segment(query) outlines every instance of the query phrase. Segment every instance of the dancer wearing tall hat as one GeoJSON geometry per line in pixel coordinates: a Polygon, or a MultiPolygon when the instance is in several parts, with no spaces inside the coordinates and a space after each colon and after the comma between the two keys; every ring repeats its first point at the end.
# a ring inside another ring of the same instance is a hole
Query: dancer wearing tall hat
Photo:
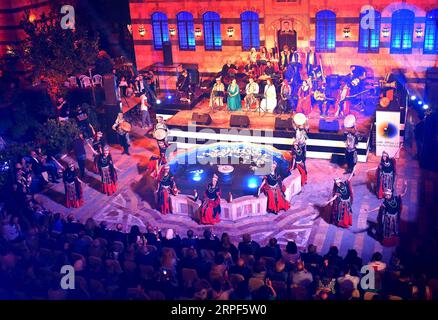
{"type": "Polygon", "coordinates": [[[216,80],[215,84],[213,86],[210,96],[209,105],[211,109],[213,112],[219,109],[219,110],[223,107],[224,103],[225,91],[225,87],[220,76],[216,80]]]}
{"type": "Polygon", "coordinates": [[[399,231],[399,225],[400,217],[402,209],[402,199],[407,191],[407,183],[406,180],[404,184],[405,188],[403,193],[399,195],[395,195],[394,190],[387,189],[383,191],[384,197],[382,204],[378,207],[366,212],[370,213],[375,211],[379,211],[377,220],[378,224],[377,229],[377,235],[383,246],[393,246],[397,245],[398,241],[399,231]]]}
{"type": "Polygon", "coordinates": [[[103,153],[98,156],[97,166],[101,177],[102,188],[102,192],[108,195],[114,194],[117,190],[117,173],[109,150],[109,146],[106,145],[103,150],[103,153]]]}
{"type": "Polygon", "coordinates": [[[81,183],[83,182],[79,178],[77,173],[73,162],[68,164],[68,168],[64,170],[63,176],[63,180],[65,189],[65,206],[68,208],[77,208],[83,205],[83,195],[81,183]]]}
{"type": "Polygon", "coordinates": [[[212,224],[210,225],[216,224],[220,222],[221,206],[220,204],[221,200],[221,189],[218,183],[218,175],[214,174],[211,181],[208,185],[204,194],[203,202],[201,208],[201,215],[200,220],[201,224],[212,224]]]}
{"type": "Polygon", "coordinates": [[[352,224],[353,214],[352,210],[353,196],[353,192],[351,184],[351,180],[354,175],[354,170],[347,180],[343,181],[341,178],[336,178],[334,182],[332,197],[325,205],[332,204],[331,217],[331,223],[339,227],[345,228],[349,228],[352,224]]]}
{"type": "Polygon", "coordinates": [[[396,158],[402,146],[401,145],[393,157],[390,157],[389,152],[383,151],[380,163],[378,167],[366,170],[369,171],[376,170],[376,194],[379,199],[382,199],[384,196],[384,191],[389,190],[393,192],[396,178],[396,158]]]}
{"type": "Polygon", "coordinates": [[[347,168],[346,173],[351,173],[355,167],[357,162],[357,146],[359,142],[360,136],[356,131],[357,130],[353,127],[354,128],[347,128],[346,132],[344,133],[345,137],[345,161],[347,164],[347,168]]]}
{"type": "Polygon", "coordinates": [[[258,190],[259,195],[262,191],[267,197],[267,211],[271,213],[278,214],[278,212],[282,210],[287,211],[290,207],[290,203],[287,201],[284,193],[286,189],[283,184],[281,176],[277,172],[277,163],[274,161],[271,166],[271,170],[269,174],[265,176],[258,190]]]}
{"type": "Polygon", "coordinates": [[[306,161],[305,154],[303,150],[299,145],[297,140],[293,138],[292,149],[292,162],[290,170],[292,170],[291,171],[296,169],[299,171],[301,178],[301,185],[304,186],[307,182],[307,171],[305,161],[306,161]]]}
{"type": "Polygon", "coordinates": [[[170,172],[170,166],[166,163],[162,168],[158,178],[157,203],[157,209],[163,214],[167,214],[172,213],[171,199],[169,195],[177,195],[179,191],[178,190],[173,176],[170,172]]]}

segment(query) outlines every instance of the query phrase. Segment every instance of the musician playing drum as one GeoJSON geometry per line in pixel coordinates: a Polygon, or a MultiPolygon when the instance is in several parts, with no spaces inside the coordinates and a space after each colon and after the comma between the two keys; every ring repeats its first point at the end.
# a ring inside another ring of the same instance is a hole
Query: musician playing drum
{"type": "Polygon", "coordinates": [[[221,109],[223,107],[224,103],[223,99],[224,99],[225,86],[222,82],[220,77],[218,77],[213,87],[211,92],[209,105],[211,109],[213,112],[217,109],[221,109]]]}
{"type": "Polygon", "coordinates": [[[117,117],[116,121],[112,127],[112,129],[116,131],[119,137],[119,143],[123,148],[124,150],[122,154],[126,154],[129,155],[129,151],[130,141],[129,136],[130,124],[125,120],[122,112],[120,112],[117,117]]]}
{"type": "Polygon", "coordinates": [[[249,83],[246,86],[246,95],[244,99],[246,108],[249,112],[251,105],[252,105],[257,103],[257,99],[255,95],[259,93],[259,86],[254,80],[251,76],[249,79],[249,83]]]}

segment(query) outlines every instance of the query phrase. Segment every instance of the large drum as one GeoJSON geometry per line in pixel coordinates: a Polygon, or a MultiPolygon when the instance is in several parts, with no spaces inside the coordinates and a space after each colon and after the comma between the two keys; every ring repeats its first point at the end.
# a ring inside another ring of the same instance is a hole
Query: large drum
{"type": "Polygon", "coordinates": [[[132,127],[130,123],[126,121],[124,121],[119,124],[119,130],[121,130],[128,133],[131,131],[132,127]]]}
{"type": "Polygon", "coordinates": [[[298,113],[293,116],[294,123],[298,126],[302,126],[306,123],[307,119],[307,117],[302,113],[298,113]]]}
{"type": "Polygon", "coordinates": [[[356,119],[355,116],[350,114],[351,115],[346,116],[346,118],[344,120],[344,127],[347,128],[352,128],[354,127],[356,123],[356,119]]]}
{"type": "Polygon", "coordinates": [[[168,134],[167,130],[166,130],[162,128],[159,128],[154,131],[153,135],[156,140],[162,140],[166,139],[166,138],[168,134]]]}

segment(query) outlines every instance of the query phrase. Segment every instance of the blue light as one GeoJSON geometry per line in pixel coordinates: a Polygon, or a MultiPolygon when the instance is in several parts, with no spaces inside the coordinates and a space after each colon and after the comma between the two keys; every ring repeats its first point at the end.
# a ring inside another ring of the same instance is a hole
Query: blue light
{"type": "Polygon", "coordinates": [[[421,105],[419,106],[423,105],[423,101],[419,100],[421,101],[418,101],[418,105],[421,105]]]}
{"type": "Polygon", "coordinates": [[[170,96],[169,94],[167,97],[168,100],[171,100],[172,98],[171,94],[170,96]]]}
{"type": "Polygon", "coordinates": [[[413,95],[410,97],[411,101],[414,101],[418,98],[414,95],[413,95]]]}
{"type": "Polygon", "coordinates": [[[191,175],[192,173],[191,179],[196,182],[198,182],[202,180],[202,173],[205,171],[201,169],[202,170],[198,170],[190,171],[191,175]]]}
{"type": "Polygon", "coordinates": [[[429,109],[429,107],[426,103],[424,106],[423,104],[423,109],[425,110],[429,109]]]}
{"type": "Polygon", "coordinates": [[[201,175],[199,174],[195,174],[192,178],[193,181],[197,182],[201,181],[201,175]]]}
{"type": "Polygon", "coordinates": [[[157,99],[156,102],[156,104],[161,104],[161,100],[159,99],[157,99]]]}
{"type": "Polygon", "coordinates": [[[258,181],[256,177],[251,177],[250,179],[249,177],[247,184],[248,188],[253,189],[257,188],[258,186],[258,181]]]}

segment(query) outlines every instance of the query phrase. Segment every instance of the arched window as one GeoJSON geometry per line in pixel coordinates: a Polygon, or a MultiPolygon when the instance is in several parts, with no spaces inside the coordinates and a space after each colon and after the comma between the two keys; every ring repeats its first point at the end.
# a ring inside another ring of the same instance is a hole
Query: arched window
{"type": "Polygon", "coordinates": [[[194,23],[192,14],[188,12],[181,12],[177,14],[177,24],[178,28],[179,46],[180,50],[195,50],[196,45],[195,44],[194,23]]]}
{"type": "Polygon", "coordinates": [[[219,51],[222,49],[221,28],[220,17],[218,13],[214,12],[207,12],[203,15],[204,37],[204,42],[205,50],[212,50],[219,51]]]}
{"type": "Polygon", "coordinates": [[[152,14],[152,29],[153,33],[154,49],[159,50],[163,49],[162,48],[162,43],[168,41],[169,41],[168,21],[167,17],[164,13],[160,12],[156,12],[152,14]]]}
{"type": "Polygon", "coordinates": [[[427,13],[426,18],[425,25],[424,48],[423,52],[427,54],[438,54],[438,9],[433,9],[427,13]]]}
{"type": "Polygon", "coordinates": [[[333,12],[328,10],[319,11],[316,15],[316,41],[315,45],[316,51],[321,52],[335,52],[336,46],[336,14],[333,12]]]}
{"type": "Polygon", "coordinates": [[[372,12],[368,11],[363,11],[365,12],[361,12],[359,22],[359,52],[364,53],[379,53],[380,39],[381,15],[378,11],[372,12]]]}
{"type": "Polygon", "coordinates": [[[415,15],[414,16],[414,12],[406,9],[402,9],[395,11],[392,15],[392,22],[391,41],[391,45],[390,52],[393,53],[406,54],[412,52],[413,32],[415,15]]]}
{"type": "Polygon", "coordinates": [[[260,47],[259,20],[258,13],[250,11],[246,11],[241,14],[241,25],[242,47],[245,52],[252,48],[256,48],[258,51],[260,47]]]}

